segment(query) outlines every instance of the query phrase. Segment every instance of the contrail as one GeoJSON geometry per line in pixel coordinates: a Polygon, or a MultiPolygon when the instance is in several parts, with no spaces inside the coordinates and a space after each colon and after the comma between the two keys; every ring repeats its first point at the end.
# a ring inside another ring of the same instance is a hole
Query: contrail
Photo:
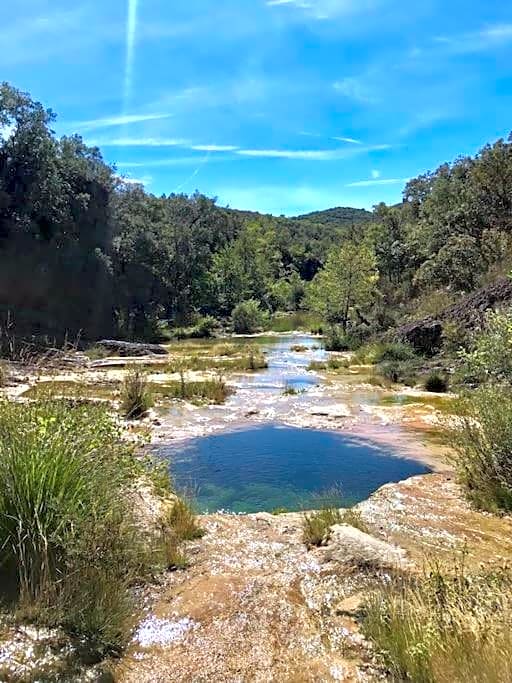
{"type": "Polygon", "coordinates": [[[190,176],[189,176],[173,190],[173,194],[178,194],[193,178],[197,176],[204,165],[208,162],[211,153],[209,150],[204,157],[200,160],[199,164],[190,176]]]}
{"type": "Polygon", "coordinates": [[[124,83],[123,104],[124,114],[128,109],[131,101],[133,89],[133,75],[137,21],[138,0],[127,0],[127,13],[126,36],[125,71],[124,83]]]}

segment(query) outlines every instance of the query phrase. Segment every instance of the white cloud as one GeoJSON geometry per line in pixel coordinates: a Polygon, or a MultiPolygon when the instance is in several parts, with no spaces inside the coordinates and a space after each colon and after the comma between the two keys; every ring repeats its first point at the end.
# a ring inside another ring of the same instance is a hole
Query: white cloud
{"type": "Polygon", "coordinates": [[[345,187],[367,187],[383,185],[404,184],[408,182],[411,178],[394,178],[392,179],[377,179],[357,181],[352,182],[345,185],[345,187]]]}
{"type": "Polygon", "coordinates": [[[117,126],[121,126],[136,123],[159,120],[169,118],[172,114],[156,114],[129,114],[116,116],[104,117],[96,119],[76,122],[72,124],[75,127],[82,130],[90,130],[117,126]]]}
{"type": "Polygon", "coordinates": [[[381,172],[380,171],[376,169],[372,169],[371,174],[371,175],[373,179],[377,179],[381,176],[381,172]]]}
{"type": "Polygon", "coordinates": [[[197,151],[214,152],[230,152],[235,151],[239,149],[239,147],[231,145],[217,145],[211,144],[207,145],[201,144],[196,145],[191,145],[189,149],[197,151]]]}
{"type": "Polygon", "coordinates": [[[360,145],[363,144],[362,141],[354,138],[346,137],[338,137],[336,136],[331,139],[338,141],[343,142],[350,144],[360,145]]]}
{"type": "Polygon", "coordinates": [[[101,147],[170,147],[188,145],[187,141],[181,139],[171,138],[138,138],[123,137],[117,138],[91,141],[90,144],[94,144],[101,147]]]}
{"type": "Polygon", "coordinates": [[[334,17],[366,12],[373,9],[380,4],[381,0],[266,0],[267,7],[280,7],[295,8],[303,11],[306,15],[318,20],[326,20],[334,17]]]}
{"type": "Polygon", "coordinates": [[[385,144],[376,145],[363,147],[363,146],[339,149],[304,150],[266,149],[242,149],[237,151],[236,154],[243,156],[261,158],[276,158],[295,159],[315,161],[327,161],[348,158],[366,152],[386,150],[392,146],[385,144]]]}
{"type": "Polygon", "coordinates": [[[333,83],[334,90],[341,95],[362,104],[374,104],[377,100],[375,93],[370,90],[367,85],[365,85],[361,79],[351,77],[347,77],[333,83]]]}
{"type": "Polygon", "coordinates": [[[117,178],[121,181],[129,185],[148,185],[153,181],[152,177],[148,175],[138,178],[126,177],[118,174],[117,178]]]}
{"type": "Polygon", "coordinates": [[[477,31],[464,33],[450,36],[439,35],[434,39],[437,49],[452,54],[466,54],[480,52],[505,46],[512,43],[512,23],[502,23],[484,27],[477,31]]]}

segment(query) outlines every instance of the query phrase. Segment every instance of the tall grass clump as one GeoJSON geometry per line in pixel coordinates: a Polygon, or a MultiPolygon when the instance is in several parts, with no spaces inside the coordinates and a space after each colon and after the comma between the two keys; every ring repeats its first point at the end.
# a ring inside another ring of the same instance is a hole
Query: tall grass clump
{"type": "Polygon", "coordinates": [[[137,464],[130,448],[121,442],[117,429],[105,409],[97,405],[72,403],[47,398],[24,404],[0,401],[0,547],[2,551],[0,573],[0,588],[6,601],[38,623],[64,626],[72,633],[86,638],[94,649],[102,652],[120,649],[127,635],[127,618],[132,608],[129,587],[134,578],[140,575],[147,560],[128,496],[143,466],[137,464]]]}
{"type": "Polygon", "coordinates": [[[328,539],[331,527],[334,525],[343,523],[343,514],[338,508],[332,507],[325,507],[325,508],[307,513],[305,513],[303,520],[303,542],[307,547],[320,546],[328,539]]]}
{"type": "Polygon", "coordinates": [[[153,404],[152,396],[147,381],[145,374],[138,369],[136,368],[129,371],[122,384],[120,398],[122,415],[128,419],[137,419],[144,416],[153,404]]]}
{"type": "Polygon", "coordinates": [[[449,430],[450,439],[454,453],[453,460],[460,481],[470,501],[480,508],[490,511],[512,511],[512,395],[509,386],[488,385],[481,387],[455,403],[455,423],[449,430]]]}
{"type": "Polygon", "coordinates": [[[470,574],[461,560],[448,570],[436,564],[420,577],[400,577],[385,583],[367,598],[363,607],[363,632],[383,656],[393,680],[420,683],[498,683],[512,680],[512,575],[509,568],[486,568],[470,574]]]}
{"type": "Polygon", "coordinates": [[[163,520],[162,525],[162,532],[163,546],[165,554],[165,564],[170,569],[183,569],[187,567],[189,563],[185,550],[183,547],[183,542],[190,541],[202,538],[205,532],[203,528],[198,524],[197,517],[191,503],[187,500],[181,498],[176,500],[163,520]]]}

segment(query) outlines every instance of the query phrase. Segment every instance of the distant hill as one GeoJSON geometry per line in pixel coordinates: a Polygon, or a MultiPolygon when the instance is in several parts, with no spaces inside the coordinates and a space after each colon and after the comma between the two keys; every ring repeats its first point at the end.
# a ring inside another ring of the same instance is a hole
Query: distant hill
{"type": "Polygon", "coordinates": [[[368,222],[372,219],[373,214],[365,209],[359,209],[348,207],[337,207],[319,211],[317,211],[302,215],[296,217],[296,220],[306,220],[312,222],[323,224],[329,224],[338,225],[368,222]]]}

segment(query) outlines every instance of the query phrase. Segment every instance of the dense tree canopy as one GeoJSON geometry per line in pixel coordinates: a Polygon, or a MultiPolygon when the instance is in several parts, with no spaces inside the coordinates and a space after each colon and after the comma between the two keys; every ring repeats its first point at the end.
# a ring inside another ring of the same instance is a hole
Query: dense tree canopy
{"type": "Polygon", "coordinates": [[[163,320],[170,326],[186,324],[199,314],[227,318],[241,301],[257,301],[262,311],[291,310],[312,305],[329,321],[346,327],[359,325],[362,312],[368,329],[383,329],[405,315],[416,314],[426,298],[443,300],[471,290],[512,268],[512,141],[503,139],[485,147],[473,158],[463,157],[408,182],[400,205],[377,205],[372,213],[342,207],[295,218],[276,217],[218,207],[215,201],[200,194],[153,196],[140,186],[124,183],[96,148],[87,146],[79,136],[58,138],[51,129],[56,116],[25,94],[4,83],[0,90],[0,332],[7,317],[21,335],[82,336],[92,339],[109,333],[131,338],[158,336],[163,320]]]}

